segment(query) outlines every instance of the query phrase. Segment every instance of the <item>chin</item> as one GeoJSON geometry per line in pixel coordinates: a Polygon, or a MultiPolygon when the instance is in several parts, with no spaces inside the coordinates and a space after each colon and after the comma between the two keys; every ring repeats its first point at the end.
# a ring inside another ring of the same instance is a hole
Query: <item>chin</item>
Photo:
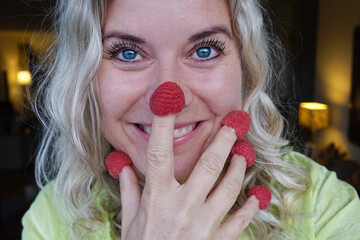
{"type": "Polygon", "coordinates": [[[187,181],[197,163],[200,158],[204,148],[204,144],[201,144],[197,146],[193,146],[194,148],[180,154],[174,153],[174,174],[175,178],[179,183],[183,183],[187,181]]]}

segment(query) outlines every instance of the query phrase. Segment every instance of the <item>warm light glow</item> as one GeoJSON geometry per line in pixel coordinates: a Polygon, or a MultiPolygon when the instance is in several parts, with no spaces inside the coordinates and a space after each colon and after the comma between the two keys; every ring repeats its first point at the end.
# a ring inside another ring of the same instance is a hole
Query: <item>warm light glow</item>
{"type": "Polygon", "coordinates": [[[329,107],[325,104],[323,104],[315,102],[302,102],[304,103],[300,103],[300,108],[303,108],[311,110],[327,110],[328,108],[329,107]]]}
{"type": "Polygon", "coordinates": [[[329,122],[329,110],[327,105],[325,104],[310,102],[304,102],[300,104],[299,115],[299,119],[300,125],[311,129],[311,131],[314,131],[325,128],[328,126],[329,122]]]}
{"type": "Polygon", "coordinates": [[[19,71],[17,75],[17,80],[18,84],[23,85],[27,85],[31,83],[31,75],[29,71],[19,71]]]}

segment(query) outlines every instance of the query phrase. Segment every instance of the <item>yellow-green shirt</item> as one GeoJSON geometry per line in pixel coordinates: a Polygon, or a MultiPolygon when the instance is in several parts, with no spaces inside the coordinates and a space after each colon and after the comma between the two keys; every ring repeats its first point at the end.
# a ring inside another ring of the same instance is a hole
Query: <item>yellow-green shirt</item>
{"type": "MultiPolygon", "coordinates": [[[[297,201],[297,206],[296,213],[310,215],[310,217],[302,218],[292,218],[291,223],[291,228],[285,233],[288,239],[301,240],[321,239],[325,240],[360,240],[360,200],[354,188],[345,182],[338,180],[334,172],[330,172],[324,167],[296,152],[292,152],[284,156],[284,160],[304,167],[309,174],[312,180],[312,187],[307,194],[297,201]]],[[[22,240],[53,239],[51,240],[78,239],[72,235],[70,223],[62,218],[64,210],[55,205],[52,198],[53,184],[48,184],[39,194],[24,217],[22,221],[24,229],[22,235],[22,240]]],[[[96,204],[102,215],[102,222],[96,223],[85,239],[116,239],[115,235],[112,230],[114,214],[106,212],[101,206],[101,196],[107,193],[103,190],[96,201],[96,204]]],[[[239,238],[239,240],[246,240],[250,238],[244,233],[239,238]]]]}

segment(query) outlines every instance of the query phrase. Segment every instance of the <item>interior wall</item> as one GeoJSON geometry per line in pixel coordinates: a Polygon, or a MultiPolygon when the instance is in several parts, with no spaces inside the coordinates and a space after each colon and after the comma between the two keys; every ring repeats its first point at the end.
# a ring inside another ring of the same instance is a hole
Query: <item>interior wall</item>
{"type": "Polygon", "coordinates": [[[322,103],[328,104],[330,108],[330,127],[316,133],[315,140],[317,149],[322,149],[332,141],[340,150],[348,153],[348,157],[360,163],[360,146],[354,144],[348,140],[348,121],[349,111],[348,107],[350,100],[352,77],[353,51],[353,35],[355,26],[360,25],[360,0],[319,0],[318,27],[316,63],[315,100],[322,103]]]}
{"type": "Polygon", "coordinates": [[[14,109],[18,112],[21,111],[23,98],[22,92],[25,89],[17,83],[17,74],[19,70],[23,70],[22,68],[23,62],[27,60],[21,59],[21,46],[31,45],[32,49],[36,52],[40,52],[43,47],[49,43],[49,35],[44,33],[38,33],[18,31],[0,31],[0,71],[2,78],[5,71],[7,79],[9,90],[9,97],[14,109]]]}

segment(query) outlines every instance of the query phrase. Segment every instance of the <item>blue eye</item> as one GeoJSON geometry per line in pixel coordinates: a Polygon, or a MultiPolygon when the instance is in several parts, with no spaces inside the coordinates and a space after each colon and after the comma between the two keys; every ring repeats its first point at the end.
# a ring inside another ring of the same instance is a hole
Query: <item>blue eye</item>
{"type": "Polygon", "coordinates": [[[134,60],[136,58],[137,54],[137,52],[133,50],[123,50],[125,51],[121,51],[123,52],[121,53],[124,59],[129,60],[134,60]]]}
{"type": "Polygon", "coordinates": [[[118,60],[122,62],[131,63],[136,62],[140,62],[144,59],[143,56],[146,55],[143,50],[135,45],[137,44],[132,43],[128,43],[124,41],[119,41],[121,42],[114,42],[108,47],[110,48],[105,48],[105,53],[111,58],[118,60]]]}
{"type": "Polygon", "coordinates": [[[127,62],[137,62],[142,60],[143,59],[141,55],[139,54],[138,50],[128,49],[123,49],[125,50],[120,50],[118,54],[117,53],[117,58],[122,61],[127,62]]]}
{"type": "Polygon", "coordinates": [[[210,43],[205,42],[200,44],[206,46],[195,46],[195,50],[196,49],[191,56],[191,58],[201,61],[211,60],[219,56],[223,51],[223,46],[217,46],[216,43],[214,43],[208,42],[210,43]]]}
{"type": "Polygon", "coordinates": [[[203,48],[199,48],[196,52],[197,56],[201,58],[208,58],[211,54],[211,48],[209,47],[201,47],[203,48]]]}
{"type": "Polygon", "coordinates": [[[208,39],[204,39],[203,41],[196,44],[195,45],[191,51],[192,53],[190,57],[193,60],[201,62],[204,62],[212,60],[220,56],[224,53],[225,45],[225,41],[220,40],[215,38],[212,38],[208,39]]]}

